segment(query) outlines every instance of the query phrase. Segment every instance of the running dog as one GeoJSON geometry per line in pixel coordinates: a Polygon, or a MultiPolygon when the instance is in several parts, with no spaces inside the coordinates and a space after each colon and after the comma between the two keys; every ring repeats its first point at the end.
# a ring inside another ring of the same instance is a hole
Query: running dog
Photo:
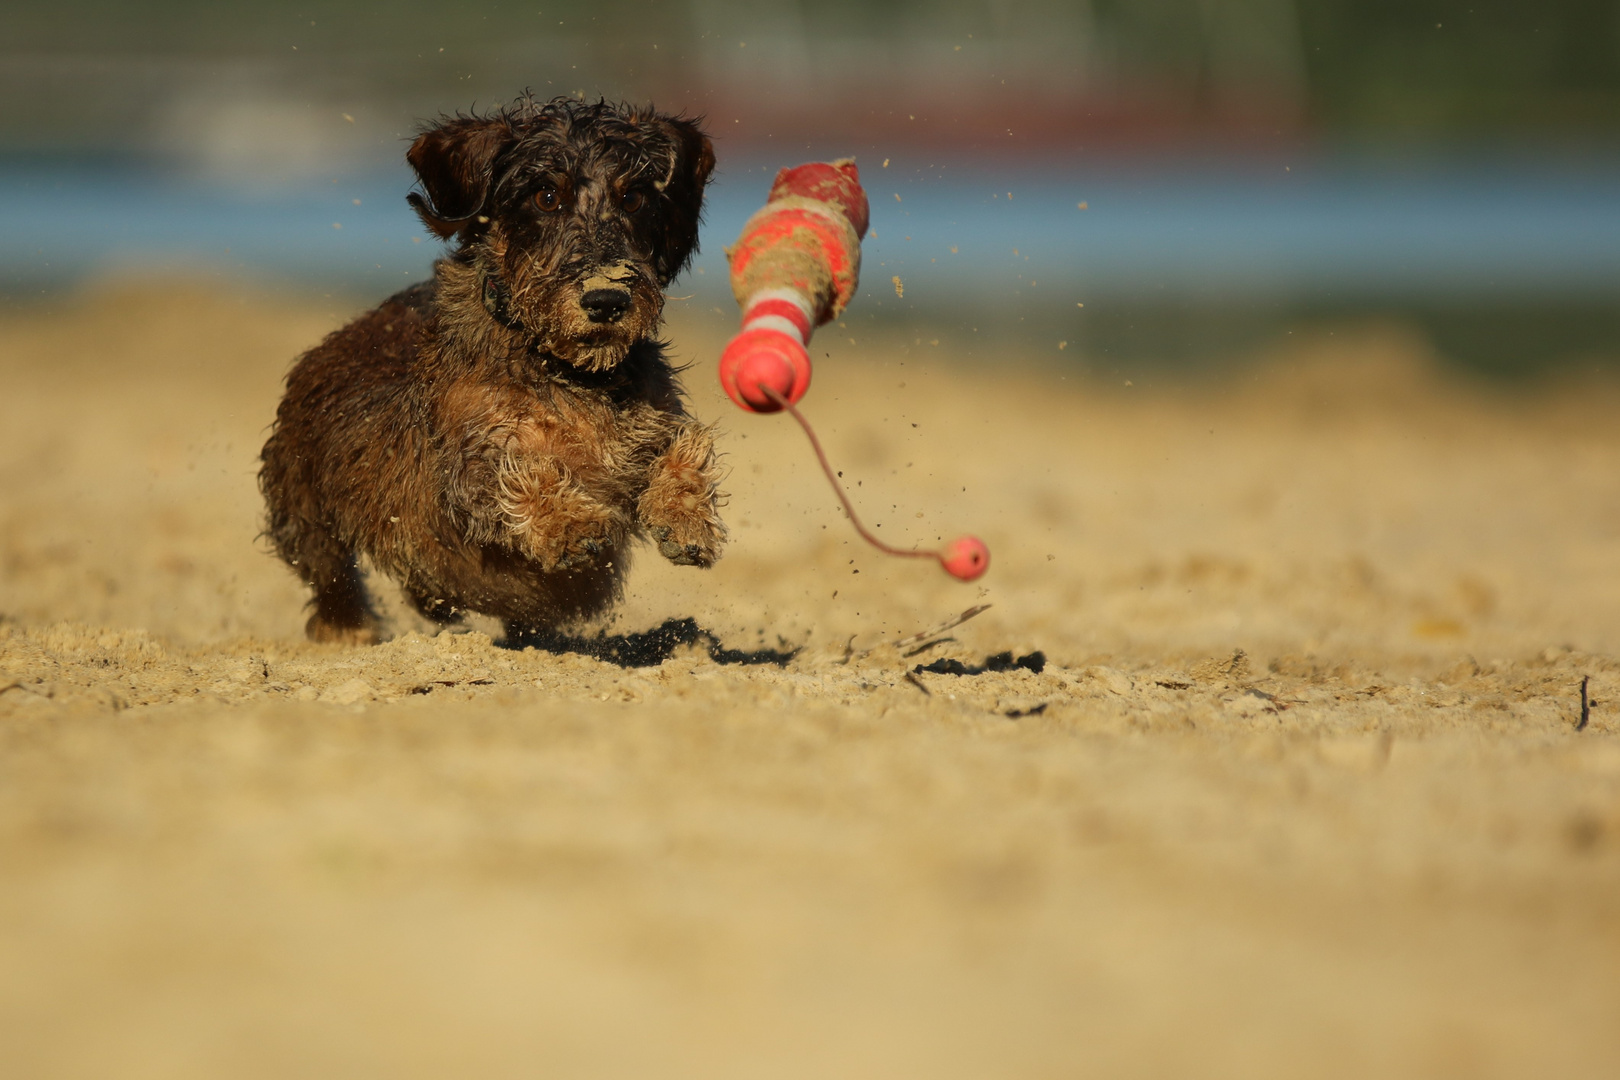
{"type": "Polygon", "coordinates": [[[695,253],[704,190],[715,161],[710,141],[694,121],[631,106],[524,98],[491,114],[448,118],[420,133],[406,155],[420,182],[408,199],[429,231],[453,246],[428,281],[404,290],[297,359],[262,457],[260,484],[268,506],[267,536],[277,552],[314,591],[306,633],[313,641],[376,642],[380,630],[356,562],[359,555],[396,580],[418,612],[441,624],[473,611],[503,619],[509,639],[544,633],[600,613],[620,597],[631,543],[646,537],[674,564],[708,567],[724,543],[712,432],[686,413],[677,374],[659,337],[665,289],[695,253]]]}

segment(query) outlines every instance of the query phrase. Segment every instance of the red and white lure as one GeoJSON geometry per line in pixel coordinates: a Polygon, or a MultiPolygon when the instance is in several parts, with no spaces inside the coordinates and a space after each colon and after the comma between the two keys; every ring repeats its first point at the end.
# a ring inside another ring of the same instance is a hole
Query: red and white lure
{"type": "Polygon", "coordinates": [[[838,318],[855,294],[859,276],[861,244],[869,223],[869,205],[852,158],[828,163],[810,163],[779,171],[765,206],[749,219],[729,255],[732,290],[742,310],[742,328],[722,353],[718,371],[724,392],[740,407],[759,414],[787,410],[804,430],[821,465],[857,532],[875,547],[893,556],[935,558],[947,572],[965,582],[977,579],[989,568],[989,548],[975,536],[959,537],[937,550],[900,549],[884,543],[862,525],[809,423],[796,407],[810,385],[811,364],[807,347],[814,328],[838,318]]]}

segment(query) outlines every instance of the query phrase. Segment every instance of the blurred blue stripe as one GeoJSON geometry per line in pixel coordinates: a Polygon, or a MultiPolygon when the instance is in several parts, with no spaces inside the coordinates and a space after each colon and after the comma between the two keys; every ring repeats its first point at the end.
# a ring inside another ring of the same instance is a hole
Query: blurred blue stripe
{"type": "MultiPolygon", "coordinates": [[[[1620,284],[1620,161],[1567,167],[1530,160],[1459,160],[1414,165],[1325,158],[1292,166],[1166,158],[1153,162],[1076,161],[1023,168],[931,167],[895,159],[887,170],[863,161],[876,235],[865,247],[865,293],[888,308],[933,302],[1071,306],[1078,300],[1468,300],[1614,297],[1620,284]],[[893,297],[893,275],[905,281],[905,304],[893,297]]],[[[101,270],[183,266],[285,279],[314,288],[378,294],[423,276],[439,246],[421,231],[403,199],[411,177],[401,168],[286,187],[169,178],[130,167],[0,162],[0,286],[13,291],[60,286],[101,270]]],[[[773,168],[741,159],[726,166],[712,189],[700,267],[678,290],[724,297],[724,247],[763,199],[773,168]]]]}

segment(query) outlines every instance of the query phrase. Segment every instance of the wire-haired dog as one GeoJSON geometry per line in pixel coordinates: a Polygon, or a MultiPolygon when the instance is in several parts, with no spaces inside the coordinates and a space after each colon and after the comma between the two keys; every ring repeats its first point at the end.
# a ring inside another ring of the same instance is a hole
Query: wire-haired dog
{"type": "Polygon", "coordinates": [[[602,611],[618,598],[631,540],[646,535],[675,563],[708,567],[726,536],[716,511],[716,470],[711,433],[685,413],[676,376],[657,337],[666,287],[695,251],[704,189],[714,162],[710,142],[694,122],[641,109],[560,98],[543,104],[526,99],[490,115],[450,118],[419,135],[407,154],[421,187],[408,198],[429,230],[455,244],[429,281],[406,290],[332,335],[296,362],[261,462],[273,547],[315,591],[306,633],[314,640],[375,641],[378,629],[355,563],[360,553],[399,582],[418,611],[441,623],[467,610],[504,619],[509,636],[546,630],[602,611]]]}

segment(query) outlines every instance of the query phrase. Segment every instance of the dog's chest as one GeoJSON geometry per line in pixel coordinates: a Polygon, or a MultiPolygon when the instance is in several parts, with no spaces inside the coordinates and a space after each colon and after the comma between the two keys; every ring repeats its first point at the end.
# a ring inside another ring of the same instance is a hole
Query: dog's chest
{"type": "Polygon", "coordinates": [[[615,488],[647,466],[663,425],[663,417],[648,402],[617,400],[605,393],[556,385],[535,388],[462,382],[445,395],[443,415],[445,427],[466,454],[485,459],[498,456],[509,467],[551,462],[589,487],[601,482],[615,488]]]}

